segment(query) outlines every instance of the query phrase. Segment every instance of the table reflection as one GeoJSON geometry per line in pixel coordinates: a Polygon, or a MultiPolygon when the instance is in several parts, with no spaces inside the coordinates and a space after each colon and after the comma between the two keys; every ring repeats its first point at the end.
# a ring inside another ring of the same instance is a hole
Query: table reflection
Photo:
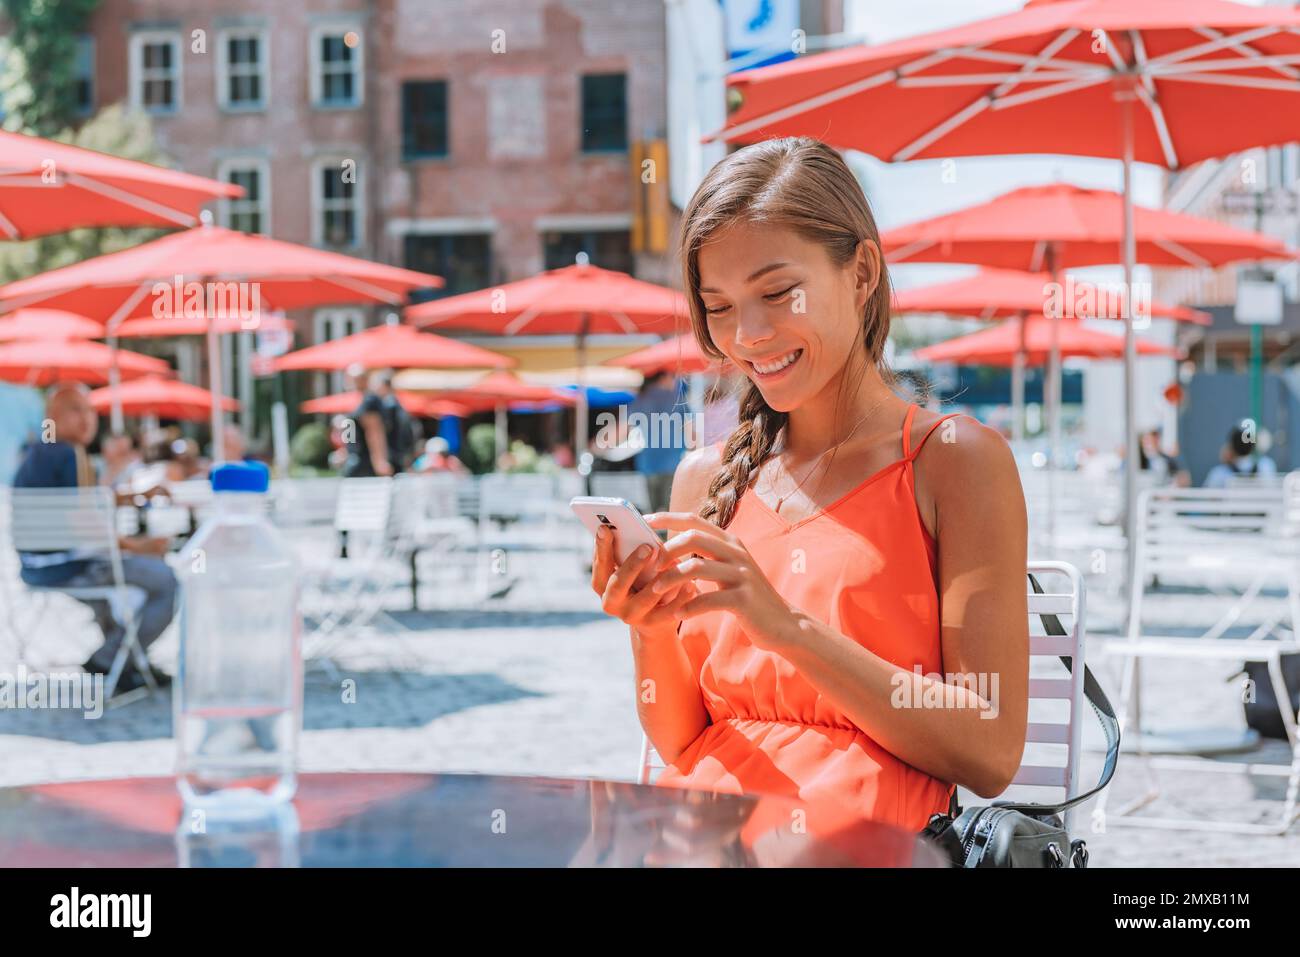
{"type": "Polygon", "coordinates": [[[294,804],[264,814],[237,818],[182,806],[172,778],[141,778],[0,789],[0,866],[298,867],[303,866],[718,867],[922,867],[945,866],[939,852],[911,832],[858,818],[850,808],[750,795],[731,795],[594,780],[453,774],[303,774],[294,804]]]}

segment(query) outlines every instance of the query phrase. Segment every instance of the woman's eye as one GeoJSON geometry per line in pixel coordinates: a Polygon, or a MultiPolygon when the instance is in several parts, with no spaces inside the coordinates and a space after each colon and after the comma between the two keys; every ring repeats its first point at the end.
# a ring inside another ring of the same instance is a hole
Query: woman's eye
{"type": "Polygon", "coordinates": [[[763,297],[768,301],[775,302],[783,298],[792,292],[799,285],[796,283],[781,291],[767,294],[763,297]]]}
{"type": "Polygon", "coordinates": [[[706,307],[705,312],[707,316],[720,315],[729,309],[730,306],[722,305],[720,306],[706,307]]]}

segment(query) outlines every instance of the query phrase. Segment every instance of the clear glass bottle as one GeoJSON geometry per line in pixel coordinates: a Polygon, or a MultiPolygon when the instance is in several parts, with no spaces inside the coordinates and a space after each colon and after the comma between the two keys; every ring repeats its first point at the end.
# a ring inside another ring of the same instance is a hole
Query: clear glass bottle
{"type": "Polygon", "coordinates": [[[211,472],[215,509],[182,550],[179,670],[173,687],[178,787],[187,805],[200,805],[212,811],[245,809],[263,814],[267,806],[290,800],[296,788],[296,753],[301,728],[303,685],[298,604],[298,566],[290,546],[267,518],[266,498],[270,472],[259,462],[222,464],[211,472]]]}

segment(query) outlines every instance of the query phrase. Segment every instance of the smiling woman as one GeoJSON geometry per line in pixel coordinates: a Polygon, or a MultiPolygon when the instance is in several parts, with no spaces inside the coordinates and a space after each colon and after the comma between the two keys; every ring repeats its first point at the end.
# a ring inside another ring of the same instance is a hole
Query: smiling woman
{"type": "Polygon", "coordinates": [[[642,725],[667,765],[660,785],[841,801],[857,814],[918,829],[947,807],[958,783],[987,798],[1006,789],[1020,763],[1026,730],[1028,658],[1024,503],[1011,453],[999,435],[971,420],[924,411],[894,395],[883,358],[890,317],[890,293],[875,224],[861,188],[838,153],[813,139],[787,139],[755,144],[724,159],[706,177],[683,214],[682,253],[694,333],[703,352],[730,360],[746,377],[737,428],[725,441],[690,454],[676,471],[670,512],[647,517],[653,527],[678,531],[656,558],[635,556],[615,568],[608,535],[599,537],[592,579],[606,610],[630,625],[642,725]],[[651,561],[660,563],[647,585],[635,587],[651,561]]]}

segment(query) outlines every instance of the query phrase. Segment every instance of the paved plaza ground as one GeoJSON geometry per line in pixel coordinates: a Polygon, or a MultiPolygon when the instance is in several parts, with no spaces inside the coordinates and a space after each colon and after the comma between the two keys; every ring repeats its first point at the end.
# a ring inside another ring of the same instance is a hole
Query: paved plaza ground
{"type": "MultiPolygon", "coordinates": [[[[394,611],[386,625],[349,639],[337,653],[338,674],[314,667],[307,674],[301,765],[306,770],[402,770],[495,772],[632,779],[641,735],[632,704],[632,673],[625,628],[602,614],[571,554],[531,565],[545,576],[520,582],[504,597],[469,607],[453,607],[466,587],[425,588],[420,612],[394,611]],[[355,682],[354,702],[344,703],[347,681],[355,682]]],[[[171,698],[164,693],[108,712],[98,720],[84,720],[78,712],[0,711],[0,786],[103,777],[170,774],[173,760],[171,698]]],[[[1085,807],[1075,826],[1089,842],[1094,866],[1300,865],[1300,822],[1284,837],[1260,837],[1112,826],[1097,834],[1085,807]]],[[[1244,727],[1229,664],[1161,665],[1150,669],[1145,698],[1147,721],[1154,727],[1244,727]]],[[[1172,801],[1191,814],[1260,821],[1278,813],[1286,779],[1160,772],[1172,801]]],[[[86,611],[70,601],[50,610],[28,637],[28,666],[47,669],[79,663],[99,640],[86,611]]],[[[1091,597],[1092,650],[1116,631],[1120,607],[1099,588],[1091,597]]],[[[1112,809],[1143,789],[1136,763],[1126,755],[1114,780],[1112,809]]],[[[1100,730],[1088,714],[1082,780],[1095,781],[1100,765],[1100,730]]],[[[154,660],[169,670],[175,665],[176,637],[174,628],[155,645],[154,660]]],[[[1173,619],[1201,616],[1194,600],[1173,598],[1166,609],[1173,619]]],[[[1277,743],[1250,755],[1254,760],[1286,760],[1286,748],[1277,743]]],[[[0,672],[15,670],[13,643],[0,645],[0,672]]],[[[1117,672],[1104,665],[1099,675],[1112,698],[1117,696],[1117,672]]]]}

